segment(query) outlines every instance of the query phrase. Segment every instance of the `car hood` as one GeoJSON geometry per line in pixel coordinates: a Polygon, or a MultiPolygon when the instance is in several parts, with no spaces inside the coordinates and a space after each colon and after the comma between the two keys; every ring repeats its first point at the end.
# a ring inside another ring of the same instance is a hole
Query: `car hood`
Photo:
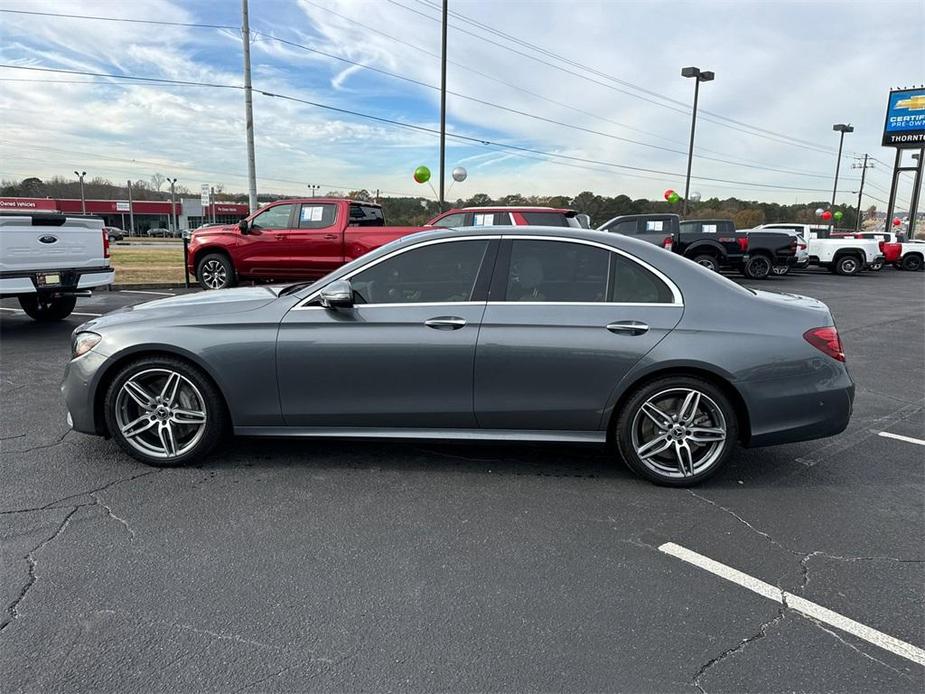
{"type": "Polygon", "coordinates": [[[181,315],[194,315],[198,317],[232,314],[256,310],[276,300],[281,287],[267,286],[259,286],[199,292],[160,299],[122,308],[90,321],[80,326],[78,330],[93,330],[124,323],[140,321],[147,321],[181,315]]]}

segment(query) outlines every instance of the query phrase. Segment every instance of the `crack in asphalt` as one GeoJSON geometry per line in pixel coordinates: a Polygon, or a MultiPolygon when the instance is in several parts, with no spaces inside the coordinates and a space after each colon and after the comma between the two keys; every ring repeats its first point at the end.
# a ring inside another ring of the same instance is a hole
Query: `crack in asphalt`
{"type": "Polygon", "coordinates": [[[97,492],[91,492],[89,495],[95,500],[96,504],[104,508],[109,517],[119,522],[126,530],[132,543],[135,541],[135,533],[127,521],[115,514],[110,506],[103,502],[97,492]]]}
{"type": "MultiPolygon", "coordinates": [[[[53,448],[63,444],[66,436],[74,431],[72,429],[68,429],[63,433],[52,443],[42,444],[26,448],[13,450],[6,450],[5,454],[23,453],[27,453],[39,450],[43,450],[53,448]]],[[[12,438],[20,438],[18,437],[9,437],[12,438]]]]}
{"type": "Polygon", "coordinates": [[[701,694],[708,694],[701,684],[702,677],[712,668],[726,660],[744,651],[751,643],[764,638],[768,635],[769,630],[785,619],[786,605],[782,605],[772,619],[760,624],[758,632],[742,640],[739,644],[724,651],[720,654],[704,663],[692,678],[691,684],[697,688],[701,694]]]}
{"type": "Polygon", "coordinates": [[[110,482],[100,487],[68,495],[52,501],[42,506],[18,509],[0,511],[0,515],[8,515],[37,512],[57,508],[57,504],[83,496],[92,496],[97,493],[119,484],[132,481],[146,476],[162,472],[162,469],[155,469],[124,478],[120,478],[110,482]]]}
{"type": "Polygon", "coordinates": [[[803,615],[807,620],[832,637],[842,644],[868,659],[886,668],[912,682],[919,683],[907,673],[894,667],[866,652],[843,638],[836,632],[828,628],[818,621],[806,615],[803,615]]]}
{"type": "Polygon", "coordinates": [[[8,615],[0,625],[0,634],[10,625],[19,618],[18,606],[26,597],[38,580],[36,569],[37,565],[36,554],[62,534],[69,524],[71,519],[79,509],[92,504],[80,504],[72,508],[57,527],[54,533],[30,550],[24,557],[28,563],[28,577],[18,596],[8,605],[7,610],[8,615]]]}

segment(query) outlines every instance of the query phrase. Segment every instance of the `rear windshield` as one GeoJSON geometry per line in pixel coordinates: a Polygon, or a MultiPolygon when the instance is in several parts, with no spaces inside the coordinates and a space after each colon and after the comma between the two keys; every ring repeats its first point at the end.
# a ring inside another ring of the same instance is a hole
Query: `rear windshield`
{"type": "Polygon", "coordinates": [[[350,226],[384,226],[384,216],[381,208],[376,206],[351,204],[350,209],[350,226]]]}
{"type": "Polygon", "coordinates": [[[521,212],[522,215],[528,225],[563,227],[568,227],[569,223],[564,214],[556,212],[521,212]]]}

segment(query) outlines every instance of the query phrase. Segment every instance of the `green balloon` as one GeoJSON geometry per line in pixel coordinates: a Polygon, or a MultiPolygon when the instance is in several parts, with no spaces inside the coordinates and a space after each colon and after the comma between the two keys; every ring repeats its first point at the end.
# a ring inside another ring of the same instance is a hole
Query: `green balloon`
{"type": "Polygon", "coordinates": [[[431,172],[428,167],[421,165],[414,170],[413,178],[417,183],[422,184],[428,181],[431,177],[431,172]]]}
{"type": "Polygon", "coordinates": [[[673,193],[669,196],[668,201],[670,204],[674,204],[680,201],[681,198],[680,195],[675,192],[671,192],[673,193]]]}
{"type": "Polygon", "coordinates": [[[833,215],[836,221],[840,221],[843,217],[843,212],[841,211],[835,211],[833,215]]]}

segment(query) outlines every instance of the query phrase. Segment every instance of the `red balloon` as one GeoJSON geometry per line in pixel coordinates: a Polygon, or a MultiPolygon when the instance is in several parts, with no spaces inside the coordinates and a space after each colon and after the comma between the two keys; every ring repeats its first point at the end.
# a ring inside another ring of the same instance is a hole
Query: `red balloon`
{"type": "Polygon", "coordinates": [[[664,193],[664,198],[667,200],[676,192],[672,189],[666,189],[664,193]]]}
{"type": "Polygon", "coordinates": [[[827,210],[821,215],[822,219],[823,219],[827,221],[831,219],[833,215],[832,215],[831,211],[827,210]]]}
{"type": "Polygon", "coordinates": [[[898,218],[894,218],[892,223],[893,223],[894,226],[900,226],[902,223],[901,219],[897,217],[898,218]]]}

